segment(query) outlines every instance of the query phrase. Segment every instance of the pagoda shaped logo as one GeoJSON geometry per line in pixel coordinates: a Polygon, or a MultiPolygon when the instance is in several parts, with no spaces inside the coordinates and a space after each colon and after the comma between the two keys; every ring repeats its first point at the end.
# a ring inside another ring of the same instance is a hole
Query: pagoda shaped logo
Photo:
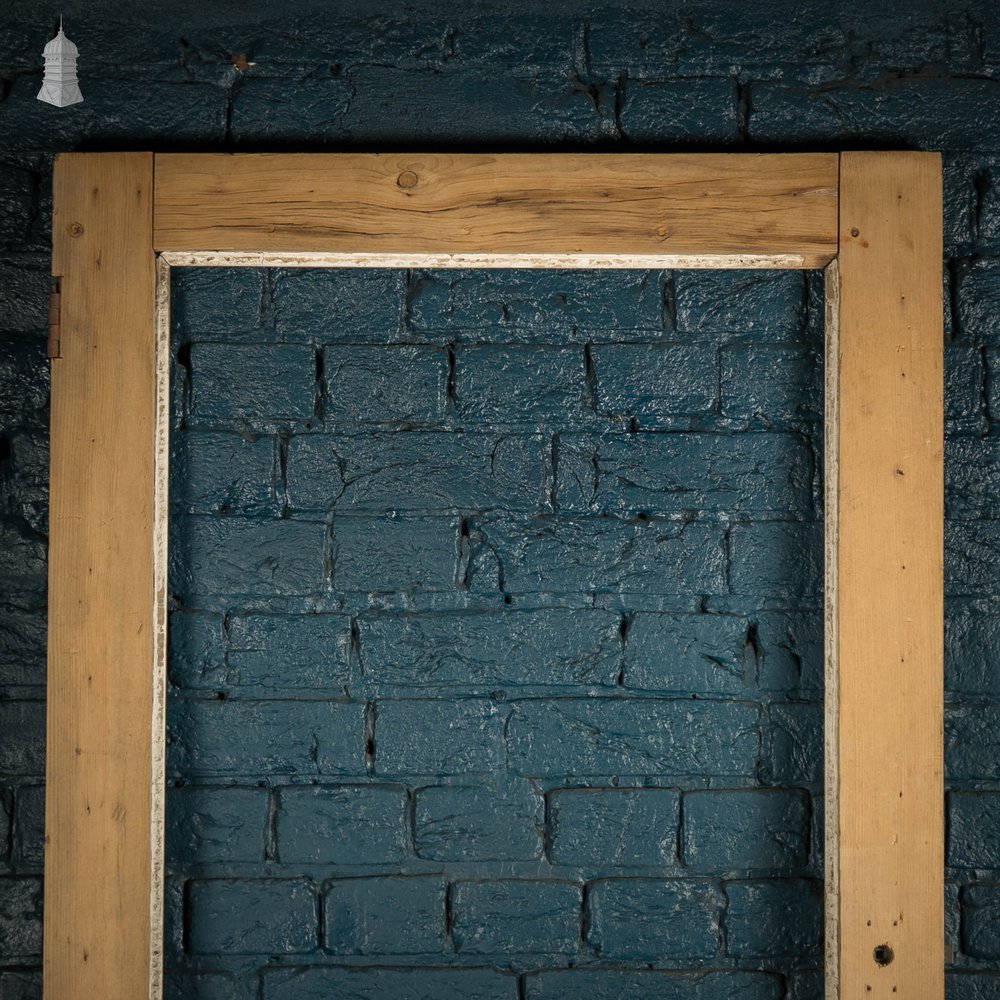
{"type": "Polygon", "coordinates": [[[45,68],[42,86],[37,96],[38,100],[60,107],[72,105],[83,101],[77,78],[77,65],[78,47],[64,35],[61,17],[58,34],[47,43],[44,49],[45,68]]]}

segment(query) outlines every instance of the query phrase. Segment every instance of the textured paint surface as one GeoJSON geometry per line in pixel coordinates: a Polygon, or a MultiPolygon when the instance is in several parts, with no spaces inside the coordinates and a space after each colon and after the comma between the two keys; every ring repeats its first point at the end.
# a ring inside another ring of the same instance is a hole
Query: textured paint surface
{"type": "MultiPolygon", "coordinates": [[[[167,997],[171,1000],[517,1000],[665,1000],[818,1000],[816,928],[821,859],[820,283],[797,273],[271,271],[226,269],[178,273],[174,291],[171,687],[167,997]],[[407,884],[446,885],[440,923],[412,950],[390,955],[369,914],[431,912],[407,884]],[[671,943],[692,957],[670,958],[656,914],[670,897],[685,903],[671,943]],[[335,939],[325,905],[367,889],[335,939]],[[564,906],[576,899],[573,949],[564,906]]],[[[242,5],[238,16],[191,3],[62,5],[80,52],[84,105],[58,110],[35,101],[52,10],[0,1],[0,792],[0,1000],[39,998],[49,377],[45,355],[53,153],[70,149],[600,149],[927,148],[945,152],[948,890],[949,1000],[1000,1000],[1000,764],[1000,435],[1000,21],[986,0],[911,3],[905,13],[856,2],[834,12],[819,2],[631,4],[508,1],[492,9],[417,3],[242,5]]]]}
{"type": "Polygon", "coordinates": [[[698,281],[672,274],[527,273],[285,273],[219,277],[194,270],[176,273],[170,739],[170,977],[180,990],[230,988],[183,975],[226,971],[251,996],[460,995],[558,995],[563,983],[537,968],[730,969],[712,978],[580,980],[584,991],[682,988],[763,998],[816,966],[822,637],[818,617],[820,425],[810,399],[818,356],[818,276],[733,273],[698,281]],[[727,413],[718,392],[722,357],[748,341],[790,358],[772,391],[752,378],[729,379],[727,413]],[[355,346],[329,342],[325,319],[372,287],[397,296],[396,306],[356,316],[355,346]],[[249,289],[257,296],[254,342],[225,334],[218,298],[240,310],[249,289]],[[223,402],[197,403],[199,364],[214,372],[242,357],[223,402]],[[290,366],[280,395],[268,401],[253,376],[281,359],[290,366]],[[693,346],[674,343],[678,288],[693,346]],[[295,970],[269,970],[269,955],[298,955],[295,970]],[[308,360],[298,402],[286,396],[308,360]],[[745,962],[775,975],[736,973],[745,962]],[[483,972],[483,962],[525,980],[483,972]],[[213,351],[197,351],[205,328],[213,351]]]}

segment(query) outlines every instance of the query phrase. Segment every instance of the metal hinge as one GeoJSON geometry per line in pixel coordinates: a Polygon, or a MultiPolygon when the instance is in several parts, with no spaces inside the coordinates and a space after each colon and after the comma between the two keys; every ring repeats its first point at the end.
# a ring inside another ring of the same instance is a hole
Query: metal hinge
{"type": "Polygon", "coordinates": [[[61,358],[61,277],[52,277],[48,316],[48,331],[47,352],[49,360],[61,358]]]}

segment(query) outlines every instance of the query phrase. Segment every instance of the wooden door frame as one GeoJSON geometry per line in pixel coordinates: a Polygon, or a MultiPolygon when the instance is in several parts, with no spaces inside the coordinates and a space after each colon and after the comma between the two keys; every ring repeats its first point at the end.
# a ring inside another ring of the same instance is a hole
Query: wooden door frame
{"type": "Polygon", "coordinates": [[[941,163],[937,153],[856,152],[840,154],[510,154],[506,155],[370,154],[63,154],[54,171],[53,268],[61,294],[61,315],[53,321],[52,424],[43,983],[45,999],[159,1000],[161,995],[163,869],[169,274],[173,266],[716,268],[826,268],[826,709],[826,1000],[943,999],[943,500],[941,163]]]}

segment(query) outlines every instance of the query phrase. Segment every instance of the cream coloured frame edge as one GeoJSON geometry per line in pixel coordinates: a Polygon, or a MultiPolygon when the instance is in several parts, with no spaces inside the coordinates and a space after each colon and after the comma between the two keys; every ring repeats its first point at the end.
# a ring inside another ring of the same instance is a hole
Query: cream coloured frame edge
{"type": "Polygon", "coordinates": [[[61,285],[60,349],[53,361],[43,989],[46,999],[159,1000],[161,995],[169,271],[172,266],[533,267],[641,268],[826,267],[826,1000],[943,998],[943,475],[942,471],[941,166],[937,153],[851,153],[839,154],[471,154],[63,154],[54,173],[53,270],[61,285]]]}

